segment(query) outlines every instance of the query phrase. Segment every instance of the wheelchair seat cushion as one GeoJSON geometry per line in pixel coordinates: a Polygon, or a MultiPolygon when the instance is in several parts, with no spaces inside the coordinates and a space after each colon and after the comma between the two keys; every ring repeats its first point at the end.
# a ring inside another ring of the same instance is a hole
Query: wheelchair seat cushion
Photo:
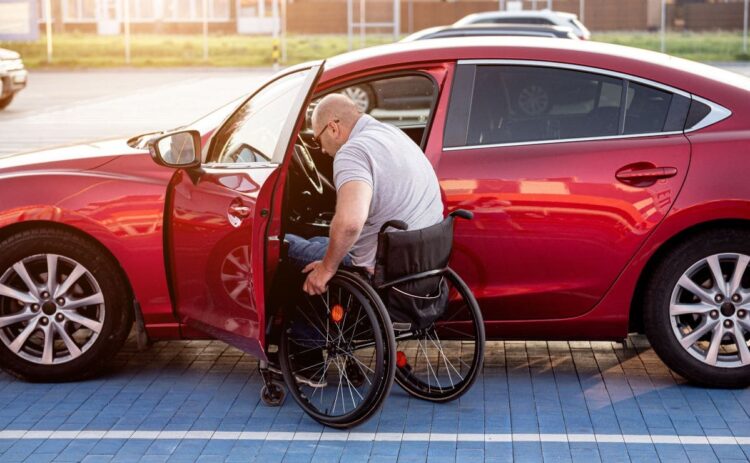
{"type": "MultiPolygon", "coordinates": [[[[433,270],[440,270],[446,268],[450,258],[453,236],[453,217],[448,217],[441,222],[425,228],[415,230],[384,232],[379,234],[373,283],[377,289],[388,282],[433,270]]],[[[443,314],[448,302],[448,286],[442,274],[432,276],[420,277],[380,289],[379,291],[393,321],[412,324],[412,329],[422,329],[428,327],[443,314]]]]}

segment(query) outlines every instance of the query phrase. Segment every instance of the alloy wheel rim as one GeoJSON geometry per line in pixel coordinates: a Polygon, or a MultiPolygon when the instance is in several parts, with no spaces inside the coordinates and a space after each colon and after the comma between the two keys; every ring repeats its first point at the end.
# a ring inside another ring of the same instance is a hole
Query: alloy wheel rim
{"type": "Polygon", "coordinates": [[[45,365],[55,365],[69,362],[83,355],[96,341],[102,331],[105,314],[104,296],[98,283],[89,270],[75,260],[56,254],[37,254],[22,259],[6,269],[0,278],[0,340],[13,354],[30,362],[45,365]]]}
{"type": "Polygon", "coordinates": [[[369,96],[368,96],[366,91],[362,88],[357,86],[345,88],[342,93],[348,97],[353,101],[360,111],[366,112],[369,106],[370,102],[369,96]]]}
{"type": "Polygon", "coordinates": [[[679,279],[672,292],[670,300],[669,313],[673,333],[681,347],[701,362],[711,366],[723,368],[735,368],[750,365],[750,350],[747,341],[750,336],[750,272],[746,272],[750,256],[738,253],[720,253],[703,258],[688,268],[679,279]]]}

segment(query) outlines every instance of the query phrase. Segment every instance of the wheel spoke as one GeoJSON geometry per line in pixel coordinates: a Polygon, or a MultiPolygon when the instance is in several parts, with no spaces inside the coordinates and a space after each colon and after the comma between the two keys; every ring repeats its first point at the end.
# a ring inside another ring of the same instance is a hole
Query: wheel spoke
{"type": "Polygon", "coordinates": [[[745,255],[740,255],[737,261],[734,272],[729,284],[729,295],[737,294],[746,269],[750,261],[750,257],[745,255]]]}
{"type": "Polygon", "coordinates": [[[92,305],[96,305],[104,303],[103,295],[100,293],[95,293],[95,294],[79,299],[70,301],[61,309],[66,310],[74,310],[79,308],[88,306],[92,305]]]}
{"type": "Polygon", "coordinates": [[[52,295],[54,295],[57,288],[57,255],[51,254],[47,254],[47,286],[48,292],[52,295]]]}
{"type": "Polygon", "coordinates": [[[670,315],[672,316],[691,315],[695,314],[700,315],[704,315],[708,314],[711,310],[715,310],[716,307],[706,304],[702,302],[698,302],[700,303],[690,304],[674,303],[670,304],[670,315]]]}
{"type": "Polygon", "coordinates": [[[701,299],[701,301],[707,304],[713,304],[713,298],[711,294],[703,288],[698,285],[691,279],[686,275],[683,275],[680,279],[678,283],[679,285],[701,299]]]}
{"type": "Polygon", "coordinates": [[[64,295],[69,291],[72,286],[80,277],[86,273],[85,269],[82,265],[78,264],[76,266],[61,285],[58,286],[54,295],[55,298],[64,295]]]}
{"type": "Polygon", "coordinates": [[[714,282],[714,286],[717,290],[717,291],[726,295],[727,286],[721,268],[719,260],[718,255],[714,255],[707,258],[705,258],[711,271],[714,282]]]}
{"type": "Polygon", "coordinates": [[[712,365],[716,365],[718,357],[718,353],[721,346],[721,341],[724,334],[724,330],[722,326],[717,323],[713,329],[711,338],[709,348],[706,355],[706,363],[712,365]]]}
{"type": "Polygon", "coordinates": [[[47,364],[52,364],[54,357],[54,335],[55,331],[54,324],[50,324],[41,331],[44,333],[44,343],[42,359],[42,363],[47,364]]]}
{"type": "Polygon", "coordinates": [[[102,323],[99,322],[81,315],[74,311],[67,312],[66,310],[65,316],[71,321],[75,323],[82,325],[87,328],[96,333],[100,333],[102,328],[102,323]]]}
{"type": "Polygon", "coordinates": [[[23,262],[21,261],[13,265],[13,268],[22,280],[29,290],[31,294],[38,298],[39,296],[39,292],[38,288],[33,280],[29,274],[23,262]]]}
{"type": "Polygon", "coordinates": [[[718,320],[712,320],[706,322],[702,325],[697,328],[679,341],[684,348],[689,348],[699,340],[703,336],[714,328],[718,324],[718,320]]]}
{"type": "Polygon", "coordinates": [[[750,350],[747,345],[742,327],[738,322],[734,327],[733,335],[742,365],[746,365],[750,363],[750,350]]]}
{"type": "Polygon", "coordinates": [[[77,357],[81,355],[80,349],[75,342],[70,336],[65,329],[64,326],[58,325],[57,324],[56,329],[67,348],[69,352],[72,357],[77,357]]]}
{"type": "Polygon", "coordinates": [[[37,322],[31,322],[26,327],[18,336],[9,346],[9,349],[15,353],[18,353],[23,346],[30,335],[36,330],[37,326],[37,322]]]}
{"type": "Polygon", "coordinates": [[[28,304],[36,303],[39,300],[31,294],[22,292],[8,286],[0,284],[0,296],[3,296],[18,300],[28,304]]]}
{"type": "Polygon", "coordinates": [[[37,314],[27,310],[10,315],[1,317],[0,318],[0,328],[1,328],[29,320],[35,317],[37,314]]]}

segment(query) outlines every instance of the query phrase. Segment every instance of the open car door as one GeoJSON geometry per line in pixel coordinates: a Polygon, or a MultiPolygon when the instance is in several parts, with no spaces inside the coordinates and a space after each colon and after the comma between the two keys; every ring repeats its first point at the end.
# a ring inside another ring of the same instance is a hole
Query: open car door
{"type": "Polygon", "coordinates": [[[266,232],[274,187],[283,161],[323,67],[323,62],[310,66],[298,67],[273,79],[257,91],[234,112],[214,134],[204,154],[205,161],[199,167],[177,171],[170,182],[166,212],[167,258],[171,281],[171,295],[177,316],[182,323],[207,333],[264,360],[264,276],[266,232]]]}

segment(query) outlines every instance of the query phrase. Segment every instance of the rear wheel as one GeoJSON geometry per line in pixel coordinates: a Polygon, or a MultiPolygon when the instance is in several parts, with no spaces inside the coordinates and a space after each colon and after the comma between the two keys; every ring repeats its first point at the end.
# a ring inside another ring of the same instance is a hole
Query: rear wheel
{"type": "Polygon", "coordinates": [[[447,402],[458,398],[466,392],[475,381],[483,362],[485,338],[483,319],[478,305],[469,288],[454,271],[450,270],[443,276],[447,280],[449,295],[448,307],[443,315],[429,328],[415,332],[396,332],[397,366],[395,380],[402,388],[415,397],[435,402],[447,402]]]}
{"type": "Polygon", "coordinates": [[[128,293],[115,263],[90,242],[75,234],[57,229],[37,229],[16,234],[0,242],[0,358],[2,368],[22,378],[35,381],[58,381],[77,380],[95,373],[108,363],[126,339],[132,325],[128,293]]]}
{"type": "Polygon", "coordinates": [[[728,229],[706,232],[688,239],[678,246],[659,264],[649,285],[644,306],[644,320],[645,330],[652,347],[668,367],[694,383],[710,387],[744,387],[750,385],[750,291],[750,231],[728,229]]]}
{"type": "Polygon", "coordinates": [[[329,282],[327,292],[319,296],[301,296],[300,301],[293,310],[285,315],[285,327],[282,333],[279,349],[280,366],[290,394],[306,413],[322,424],[339,428],[350,427],[367,419],[379,409],[393,381],[395,358],[393,333],[390,327],[390,320],[379,298],[359,276],[340,270],[329,282]]]}

